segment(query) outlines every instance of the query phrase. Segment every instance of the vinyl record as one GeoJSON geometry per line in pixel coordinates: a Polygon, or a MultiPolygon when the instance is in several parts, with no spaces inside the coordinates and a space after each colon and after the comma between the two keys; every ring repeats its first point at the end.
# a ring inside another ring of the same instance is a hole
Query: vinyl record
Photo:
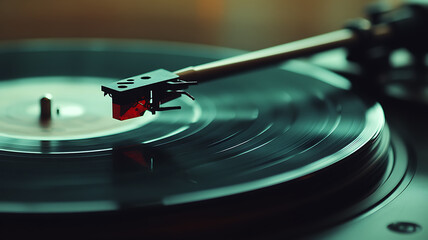
{"type": "MultiPolygon", "coordinates": [[[[188,89],[197,100],[182,98],[167,103],[172,106],[180,105],[183,109],[150,114],[132,120],[118,121],[111,118],[111,99],[102,95],[100,85],[159,68],[174,70],[237,54],[231,50],[161,43],[60,41],[35,41],[18,44],[4,44],[0,50],[0,190],[0,212],[14,216],[21,214],[57,214],[78,213],[97,214],[136,211],[149,218],[166,220],[177,218],[195,223],[202,219],[219,223],[249,221],[255,218],[287,212],[285,223],[299,211],[306,216],[311,212],[314,220],[329,213],[337,213],[368,196],[384,182],[394,162],[391,152],[390,139],[382,108],[376,103],[363,98],[352,92],[348,81],[332,73],[299,61],[291,61],[280,67],[273,67],[202,83],[188,89]],[[47,123],[40,123],[40,98],[47,94],[52,95],[52,119],[47,123]],[[220,206],[223,212],[219,218],[213,217],[220,206]],[[184,205],[186,210],[174,211],[184,205]]],[[[295,223],[303,221],[297,217],[295,223]]]]}

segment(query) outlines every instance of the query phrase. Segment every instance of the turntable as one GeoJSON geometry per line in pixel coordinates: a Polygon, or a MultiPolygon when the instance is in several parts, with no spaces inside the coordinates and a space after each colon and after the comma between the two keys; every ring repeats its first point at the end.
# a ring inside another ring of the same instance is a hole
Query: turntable
{"type": "Polygon", "coordinates": [[[427,33],[418,32],[418,39],[408,26],[424,27],[425,7],[414,5],[399,10],[412,13],[406,21],[376,22],[376,27],[366,28],[365,21],[334,33],[253,53],[181,44],[153,42],[98,40],[46,40],[4,43],[0,47],[0,180],[0,232],[3,236],[23,238],[29,236],[84,238],[213,238],[238,236],[247,238],[280,239],[289,238],[338,239],[423,239],[427,237],[428,216],[427,197],[426,128],[427,114],[424,63],[399,68],[385,63],[385,58],[396,53],[397,47],[405,47],[424,56],[427,33]],[[333,49],[342,46],[348,48],[348,56],[339,50],[312,55],[317,52],[333,49]],[[383,49],[382,58],[373,57],[373,50],[383,49]],[[113,114],[111,101],[99,91],[102,84],[104,93],[113,97],[113,114]],[[339,69],[333,59],[339,59],[346,66],[339,69]],[[307,59],[282,61],[310,55],[307,59]],[[279,66],[263,66],[279,62],[279,66]],[[161,68],[178,71],[155,70],[161,68]]]}

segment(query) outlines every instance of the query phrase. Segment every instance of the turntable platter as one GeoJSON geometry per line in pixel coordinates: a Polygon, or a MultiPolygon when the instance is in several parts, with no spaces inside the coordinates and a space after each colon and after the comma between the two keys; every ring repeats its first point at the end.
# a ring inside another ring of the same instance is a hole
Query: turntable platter
{"type": "MultiPolygon", "coordinates": [[[[393,161],[390,154],[389,135],[382,109],[379,104],[366,100],[334,83],[347,81],[331,73],[303,63],[282,68],[271,68],[200,84],[189,91],[197,100],[176,99],[184,109],[147,115],[135,120],[121,122],[111,119],[109,99],[103,97],[98,87],[106,82],[148,71],[160,66],[173,70],[234,54],[216,49],[202,48],[195,52],[188,47],[154,43],[70,42],[37,42],[3,46],[0,50],[0,65],[7,67],[0,69],[0,109],[0,192],[0,213],[50,213],[116,211],[131,209],[142,210],[212,200],[263,192],[256,197],[256,204],[286,202],[286,208],[315,206],[328,198],[332,205],[361,199],[382,183],[393,161]],[[43,127],[38,124],[38,99],[46,92],[53,94],[53,103],[60,112],[53,117],[51,126],[43,127]],[[282,194],[268,195],[266,190],[279,187],[282,194]]],[[[269,214],[278,210],[264,211],[269,214]]]]}

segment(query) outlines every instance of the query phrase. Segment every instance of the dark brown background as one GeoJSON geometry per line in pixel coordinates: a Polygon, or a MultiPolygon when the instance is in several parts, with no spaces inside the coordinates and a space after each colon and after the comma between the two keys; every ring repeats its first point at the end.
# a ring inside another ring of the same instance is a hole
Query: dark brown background
{"type": "Polygon", "coordinates": [[[198,43],[245,49],[257,49],[294,40],[337,29],[343,25],[346,19],[363,16],[363,7],[374,0],[156,0],[76,0],[72,1],[64,0],[0,0],[0,40],[10,40],[36,38],[121,38],[161,40],[198,43]]]}

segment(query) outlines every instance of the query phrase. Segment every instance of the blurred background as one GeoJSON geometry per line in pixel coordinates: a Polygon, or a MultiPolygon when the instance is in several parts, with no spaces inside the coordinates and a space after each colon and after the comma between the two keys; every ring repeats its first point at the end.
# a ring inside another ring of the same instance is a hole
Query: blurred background
{"type": "Polygon", "coordinates": [[[0,40],[12,40],[36,38],[109,38],[142,39],[187,42],[228,47],[249,50],[253,50],[287,42],[341,28],[347,19],[364,16],[364,7],[374,0],[237,0],[111,0],[79,0],[69,1],[47,0],[0,0],[0,40]]]}

